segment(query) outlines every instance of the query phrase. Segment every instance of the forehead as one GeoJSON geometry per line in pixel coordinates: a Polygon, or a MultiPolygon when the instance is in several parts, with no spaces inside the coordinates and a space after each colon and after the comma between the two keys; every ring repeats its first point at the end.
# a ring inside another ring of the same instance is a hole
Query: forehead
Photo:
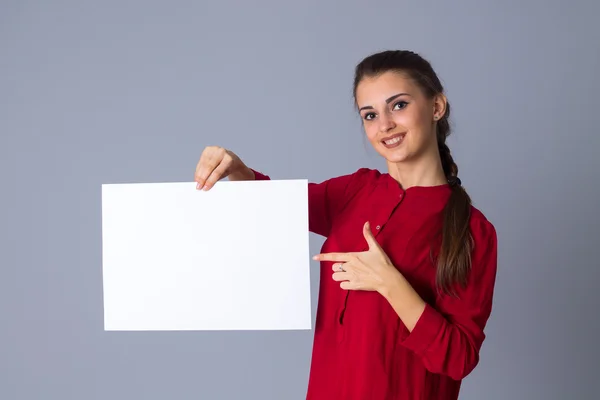
{"type": "Polygon", "coordinates": [[[386,99],[399,93],[406,93],[414,97],[419,96],[419,91],[414,81],[405,74],[397,72],[388,72],[374,77],[364,77],[357,86],[356,95],[357,106],[361,107],[369,105],[374,106],[380,104],[384,104],[386,99]]]}

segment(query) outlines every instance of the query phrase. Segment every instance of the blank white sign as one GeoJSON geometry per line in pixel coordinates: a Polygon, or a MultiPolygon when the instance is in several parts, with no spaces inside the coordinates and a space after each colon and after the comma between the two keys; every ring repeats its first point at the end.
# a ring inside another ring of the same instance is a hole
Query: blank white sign
{"type": "Polygon", "coordinates": [[[162,183],[102,184],[102,226],[104,317],[104,330],[272,330],[311,329],[307,180],[272,180],[268,181],[219,182],[208,192],[195,190],[195,182],[162,183]]]}

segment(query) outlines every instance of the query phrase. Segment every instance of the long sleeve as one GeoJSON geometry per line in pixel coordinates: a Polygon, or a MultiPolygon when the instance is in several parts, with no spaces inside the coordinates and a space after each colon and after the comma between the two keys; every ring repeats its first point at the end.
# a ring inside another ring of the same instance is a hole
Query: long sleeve
{"type": "Polygon", "coordinates": [[[491,313],[497,266],[497,238],[495,228],[479,213],[471,224],[474,243],[472,258],[472,267],[466,288],[457,288],[458,298],[440,293],[434,305],[427,304],[423,313],[412,331],[402,340],[402,344],[420,356],[426,368],[431,372],[446,375],[456,380],[464,379],[475,367],[479,361],[479,352],[485,337],[484,328],[491,313]]]}
{"type": "MultiPolygon", "coordinates": [[[[317,183],[308,183],[308,190],[309,212],[309,230],[314,233],[325,237],[329,235],[332,224],[336,217],[343,209],[350,199],[358,190],[361,186],[361,178],[364,178],[369,170],[363,168],[354,173],[333,178],[317,183]]],[[[269,180],[270,177],[257,171],[253,170],[256,180],[269,180]]]]}

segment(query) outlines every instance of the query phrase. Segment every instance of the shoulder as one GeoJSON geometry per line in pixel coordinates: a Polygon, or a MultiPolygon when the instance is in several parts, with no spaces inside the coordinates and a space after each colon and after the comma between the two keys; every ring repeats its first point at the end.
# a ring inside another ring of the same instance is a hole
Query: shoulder
{"type": "Polygon", "coordinates": [[[363,167],[358,169],[351,174],[353,180],[358,183],[362,184],[375,183],[379,181],[383,174],[379,170],[370,168],[363,167]]]}
{"type": "Polygon", "coordinates": [[[378,182],[383,173],[375,169],[365,168],[363,167],[348,173],[330,178],[324,182],[336,187],[343,187],[346,193],[351,193],[356,192],[377,182],[378,182]]]}
{"type": "Polygon", "coordinates": [[[379,184],[382,182],[383,174],[379,170],[370,168],[363,167],[356,170],[350,174],[349,189],[349,194],[356,194],[361,193],[365,191],[370,192],[379,184]]]}
{"type": "Polygon", "coordinates": [[[497,233],[495,227],[491,221],[486,217],[482,211],[474,206],[471,206],[470,227],[473,238],[477,243],[482,241],[490,243],[490,241],[495,243],[497,239],[497,233]]]}
{"type": "Polygon", "coordinates": [[[361,167],[348,175],[351,176],[355,179],[368,181],[369,180],[375,180],[379,179],[382,175],[382,174],[379,170],[365,167],[361,167]]]}
{"type": "Polygon", "coordinates": [[[480,210],[473,206],[471,212],[470,225],[470,229],[473,241],[472,258],[472,266],[476,276],[486,275],[488,274],[495,275],[497,266],[498,246],[498,241],[496,228],[480,210]]]}

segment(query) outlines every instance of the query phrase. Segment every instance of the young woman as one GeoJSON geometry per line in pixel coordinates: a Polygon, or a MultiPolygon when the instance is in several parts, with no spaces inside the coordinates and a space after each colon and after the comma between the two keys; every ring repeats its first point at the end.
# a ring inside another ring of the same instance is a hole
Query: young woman
{"type": "MultiPolygon", "coordinates": [[[[366,135],[373,147],[387,162],[387,173],[362,168],[353,173],[309,185],[309,224],[311,232],[326,236],[322,251],[315,259],[321,261],[321,281],[307,399],[334,400],[457,399],[461,382],[478,364],[486,324],[491,312],[497,265],[497,241],[495,227],[475,208],[457,176],[458,169],[445,142],[450,132],[449,121],[450,107],[439,79],[428,61],[411,51],[386,51],[366,57],[355,69],[354,92],[356,107],[362,118],[366,135]]],[[[222,148],[209,147],[204,150],[196,167],[195,179],[198,189],[208,190],[219,180],[227,176],[231,180],[270,179],[265,175],[247,167],[236,154],[222,148]]]]}

